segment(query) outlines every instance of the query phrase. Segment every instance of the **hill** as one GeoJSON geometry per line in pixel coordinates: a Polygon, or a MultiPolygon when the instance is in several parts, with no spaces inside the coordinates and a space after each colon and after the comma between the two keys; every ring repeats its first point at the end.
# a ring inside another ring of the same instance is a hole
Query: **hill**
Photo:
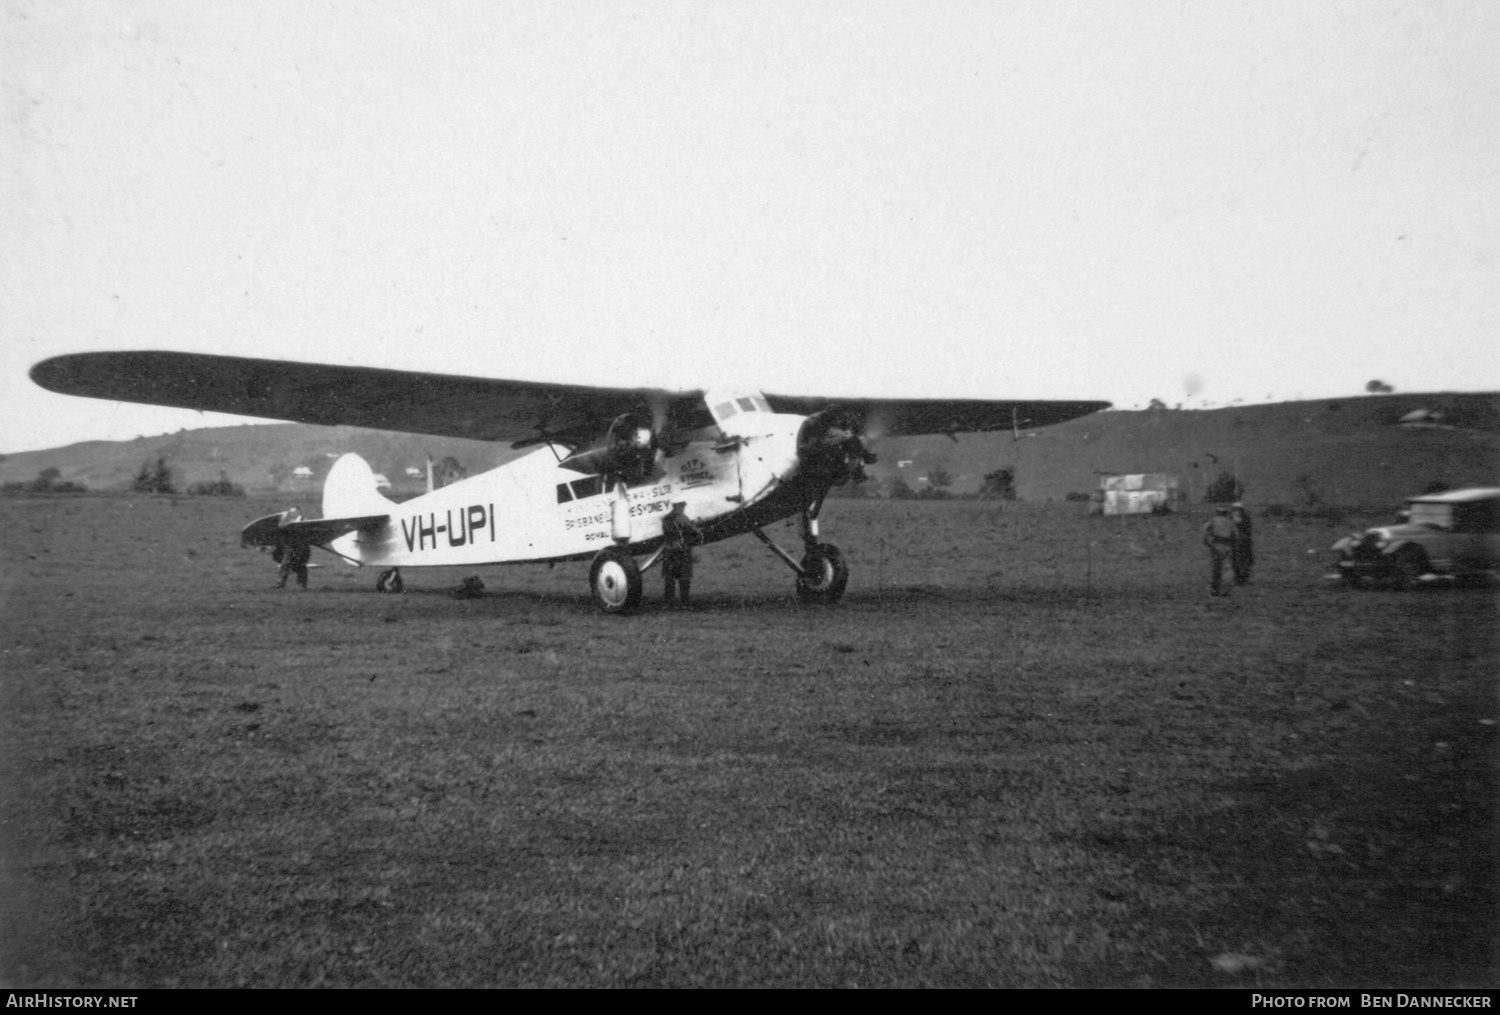
{"type": "Polygon", "coordinates": [[[425,487],[425,462],[452,456],[472,475],[514,457],[507,447],[489,442],[453,439],[343,427],[325,427],[297,424],[267,424],[190,430],[120,442],[89,441],[60,448],[6,455],[0,461],[0,482],[28,481],[45,468],[58,468],[61,478],[99,491],[127,489],[143,465],[164,459],[180,490],[196,482],[226,478],[250,492],[279,492],[316,502],[323,476],[336,458],[349,451],[357,452],[391,480],[397,492],[415,492],[425,487]],[[306,467],[312,475],[304,479],[294,475],[297,468],[306,467]],[[423,475],[408,478],[406,469],[416,469],[423,475]]]}
{"type": "Polygon", "coordinates": [[[920,477],[932,468],[942,468],[954,478],[954,492],[977,491],[984,475],[1000,468],[1013,470],[1020,500],[1055,500],[1097,489],[1100,473],[1164,472],[1177,475],[1189,498],[1196,501],[1222,471],[1238,475],[1248,497],[1260,504],[1367,506],[1390,505],[1438,480],[1453,486],[1495,484],[1500,478],[1500,394],[1436,394],[1366,396],[1201,410],[1110,411],[1041,430],[1023,431],[1018,441],[1009,434],[964,435],[954,442],[943,437],[884,441],[883,458],[873,472],[887,484],[900,474],[920,490],[920,477]],[[1416,409],[1436,410],[1445,416],[1442,426],[1402,426],[1399,419],[1416,409]],[[913,463],[898,471],[897,464],[906,459],[913,463]]]}
{"type": "MultiPolygon", "coordinates": [[[[863,492],[889,494],[900,482],[921,491],[936,469],[949,473],[953,493],[977,493],[989,472],[1011,470],[1018,498],[1031,501],[1058,500],[1097,489],[1100,473],[1159,472],[1175,473],[1193,501],[1222,471],[1237,474],[1251,499],[1258,504],[1384,506],[1439,480],[1454,486],[1500,482],[1500,394],[1439,393],[1365,396],[1201,410],[1111,411],[1014,437],[1009,433],[889,439],[874,444],[881,458],[863,492]],[[1441,411],[1444,426],[1403,426],[1397,421],[1417,408],[1441,411]]],[[[0,482],[29,481],[45,468],[58,468],[61,478],[97,490],[126,489],[143,464],[165,458],[180,487],[224,476],[252,492],[277,492],[316,504],[322,475],[338,455],[354,450],[392,480],[397,494],[421,490],[426,478],[407,476],[408,468],[425,474],[425,462],[452,456],[472,475],[515,457],[506,445],[341,427],[276,424],[190,430],[122,442],[91,441],[50,450],[11,454],[0,458],[0,482]],[[313,477],[299,480],[292,471],[307,466],[313,477]]]]}

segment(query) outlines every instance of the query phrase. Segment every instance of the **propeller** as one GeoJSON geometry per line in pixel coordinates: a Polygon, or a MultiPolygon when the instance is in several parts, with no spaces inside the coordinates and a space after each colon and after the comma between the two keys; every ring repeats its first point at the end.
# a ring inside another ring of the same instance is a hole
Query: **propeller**
{"type": "Polygon", "coordinates": [[[852,408],[833,405],[806,418],[799,432],[797,445],[802,474],[826,482],[831,486],[865,481],[864,466],[878,460],[876,455],[868,449],[866,441],[873,438],[871,427],[879,428],[879,421],[852,408]]]}

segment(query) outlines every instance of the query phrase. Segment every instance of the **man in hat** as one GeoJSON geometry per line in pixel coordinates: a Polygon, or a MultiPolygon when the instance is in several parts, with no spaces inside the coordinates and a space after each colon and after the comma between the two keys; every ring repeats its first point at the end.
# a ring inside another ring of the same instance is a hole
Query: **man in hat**
{"type": "Polygon", "coordinates": [[[311,545],[299,540],[293,542],[277,545],[273,551],[272,559],[280,564],[279,579],[276,588],[285,588],[289,576],[295,575],[299,587],[305,591],[308,587],[308,565],[311,555],[311,545]]]}
{"type": "MultiPolygon", "coordinates": [[[[288,578],[295,574],[299,587],[306,591],[308,584],[308,565],[311,555],[311,545],[300,539],[293,538],[275,545],[271,558],[280,565],[279,578],[276,588],[285,588],[288,578]]],[[[294,505],[282,513],[279,524],[285,526],[302,520],[300,509],[294,505]]]]}
{"type": "Polygon", "coordinates": [[[680,588],[681,601],[684,606],[688,604],[694,564],[691,543],[701,541],[700,529],[685,515],[685,502],[676,502],[668,515],[663,518],[662,526],[664,543],[661,561],[665,585],[663,598],[667,604],[674,604],[680,588]]]}
{"type": "Polygon", "coordinates": [[[1215,514],[1202,529],[1202,540],[1210,555],[1210,589],[1213,596],[1229,596],[1229,591],[1223,587],[1223,570],[1230,562],[1236,540],[1236,527],[1230,516],[1230,508],[1221,506],[1215,509],[1215,514]]]}
{"type": "Polygon", "coordinates": [[[1236,535],[1231,554],[1231,561],[1235,584],[1242,585],[1248,583],[1254,562],[1252,524],[1250,516],[1242,502],[1237,501],[1231,506],[1230,517],[1235,524],[1236,535]]]}

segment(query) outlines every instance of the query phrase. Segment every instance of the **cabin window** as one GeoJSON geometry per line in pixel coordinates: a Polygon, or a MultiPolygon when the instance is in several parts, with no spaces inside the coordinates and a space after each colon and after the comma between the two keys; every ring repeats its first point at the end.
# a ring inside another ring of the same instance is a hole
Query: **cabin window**
{"type": "Polygon", "coordinates": [[[736,399],[742,411],[751,412],[756,411],[756,406],[753,400],[748,397],[740,397],[736,399]]]}
{"type": "Polygon", "coordinates": [[[560,483],[556,485],[557,502],[560,504],[570,502],[573,498],[566,483],[560,483]]]}
{"type": "Polygon", "coordinates": [[[721,422],[735,415],[738,411],[733,401],[727,401],[716,406],[715,413],[721,422]]]}
{"type": "Polygon", "coordinates": [[[1460,533],[1490,533],[1500,531],[1500,501],[1482,501],[1466,504],[1456,505],[1454,524],[1454,531],[1460,533]]]}
{"type": "Polygon", "coordinates": [[[601,477],[596,475],[571,482],[570,486],[574,495],[578,499],[583,499],[603,492],[603,482],[601,477]]]}
{"type": "Polygon", "coordinates": [[[756,407],[762,412],[769,413],[773,411],[764,397],[758,395],[753,397],[753,401],[756,407]]]}

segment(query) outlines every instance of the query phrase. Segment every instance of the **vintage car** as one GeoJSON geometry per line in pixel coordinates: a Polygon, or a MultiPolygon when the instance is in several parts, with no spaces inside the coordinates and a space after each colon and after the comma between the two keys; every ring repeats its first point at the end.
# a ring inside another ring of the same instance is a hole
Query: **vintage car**
{"type": "Polygon", "coordinates": [[[1382,583],[1405,589],[1420,581],[1451,579],[1463,581],[1487,581],[1500,569],[1500,488],[1471,488],[1409,497],[1402,521],[1352,534],[1334,544],[1340,576],[1349,584],[1382,583]]]}

